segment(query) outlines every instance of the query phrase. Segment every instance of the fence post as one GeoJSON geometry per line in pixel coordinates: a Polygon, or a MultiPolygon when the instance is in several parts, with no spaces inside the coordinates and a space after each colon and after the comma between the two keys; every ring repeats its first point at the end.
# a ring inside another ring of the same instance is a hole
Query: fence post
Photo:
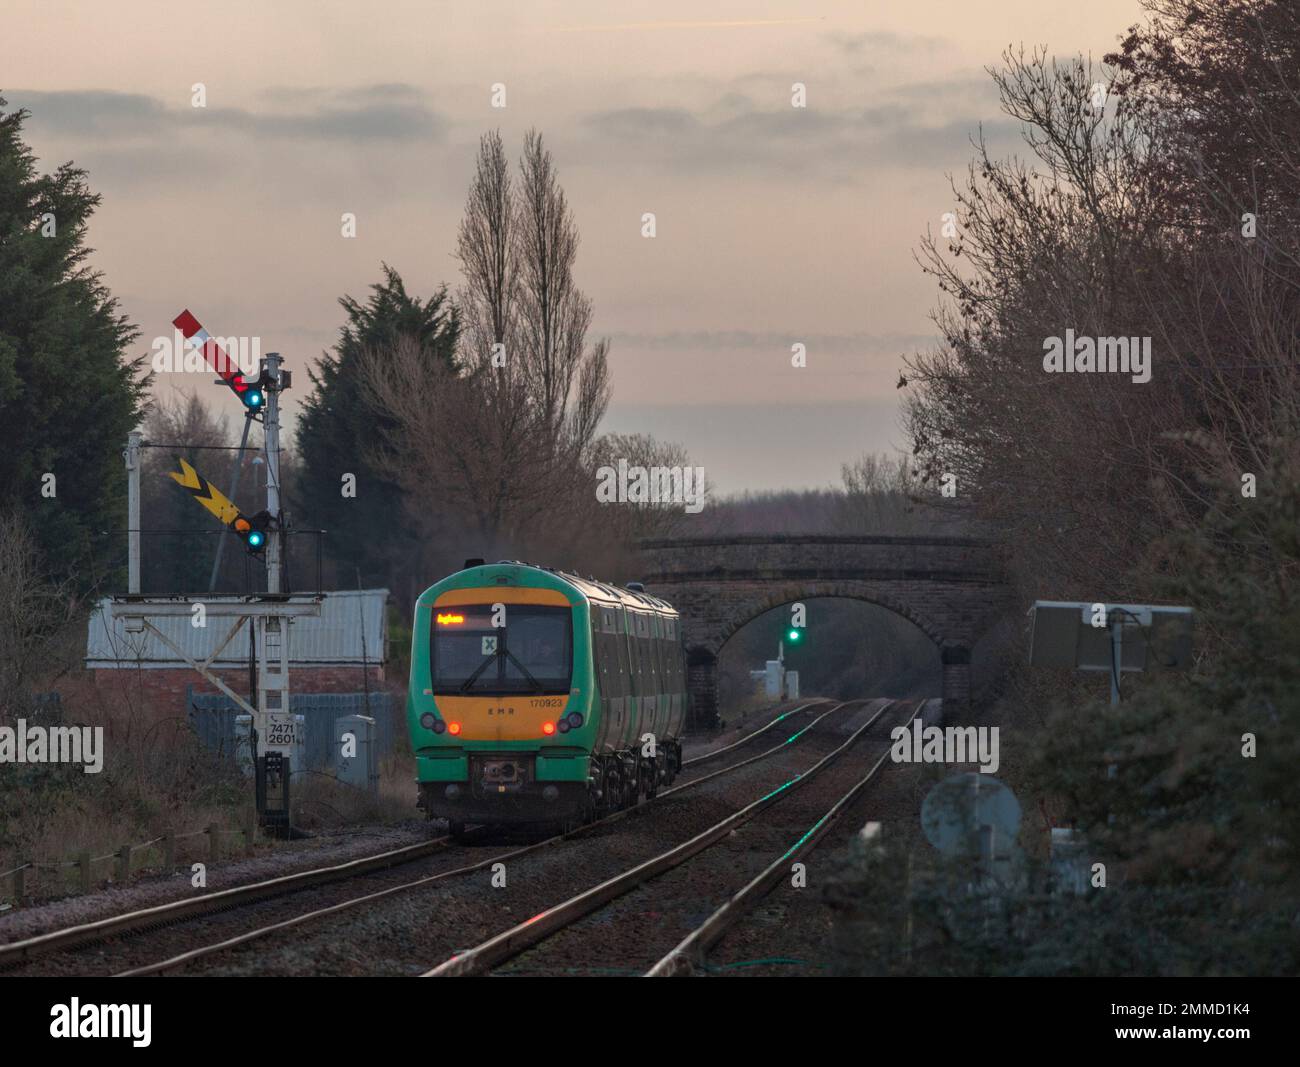
{"type": "Polygon", "coordinates": [[[85,849],[80,852],[78,856],[78,863],[80,871],[80,889],[83,894],[91,892],[92,877],[91,854],[89,849],[85,849]]]}
{"type": "Polygon", "coordinates": [[[16,906],[21,907],[25,905],[26,901],[26,861],[20,861],[17,869],[14,873],[14,891],[16,906]]]}
{"type": "Polygon", "coordinates": [[[164,836],[163,843],[164,865],[169,875],[175,868],[175,837],[173,833],[169,832],[164,836]]]}
{"type": "Polygon", "coordinates": [[[219,826],[215,823],[211,823],[207,830],[210,840],[210,861],[216,863],[220,858],[219,826]]]}
{"type": "Polygon", "coordinates": [[[130,880],[132,848],[130,844],[123,845],[118,853],[118,880],[123,884],[128,884],[130,880]]]}
{"type": "Polygon", "coordinates": [[[254,852],[254,847],[258,822],[256,808],[250,808],[247,813],[244,833],[245,837],[245,852],[250,855],[254,852]]]}

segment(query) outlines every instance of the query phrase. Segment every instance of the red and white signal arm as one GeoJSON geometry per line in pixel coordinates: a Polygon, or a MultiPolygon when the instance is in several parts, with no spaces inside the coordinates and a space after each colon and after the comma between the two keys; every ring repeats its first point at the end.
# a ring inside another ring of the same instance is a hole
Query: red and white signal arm
{"type": "Polygon", "coordinates": [[[229,355],[209,334],[190,311],[186,308],[173,321],[173,325],[179,330],[191,346],[200,350],[210,366],[237,395],[242,396],[250,387],[250,383],[246,381],[238,365],[229,355]]]}

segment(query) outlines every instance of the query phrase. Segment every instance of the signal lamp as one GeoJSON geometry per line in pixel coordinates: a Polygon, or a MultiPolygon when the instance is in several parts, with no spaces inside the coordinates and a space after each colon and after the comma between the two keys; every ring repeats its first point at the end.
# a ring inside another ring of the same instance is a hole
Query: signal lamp
{"type": "Polygon", "coordinates": [[[459,735],[461,732],[461,724],[457,722],[452,722],[447,725],[448,732],[453,735],[459,735]]]}
{"type": "Polygon", "coordinates": [[[268,539],[268,532],[273,523],[273,517],[269,511],[264,510],[250,517],[238,514],[229,526],[244,543],[249,554],[259,555],[265,551],[268,539]]]}
{"type": "Polygon", "coordinates": [[[550,736],[556,732],[556,724],[552,722],[544,722],[542,728],[544,735],[550,736]]]}

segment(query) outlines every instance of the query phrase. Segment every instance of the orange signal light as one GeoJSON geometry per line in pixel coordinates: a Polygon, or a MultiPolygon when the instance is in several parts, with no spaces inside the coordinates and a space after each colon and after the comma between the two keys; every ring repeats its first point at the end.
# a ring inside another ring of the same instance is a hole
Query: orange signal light
{"type": "Polygon", "coordinates": [[[555,723],[551,722],[545,722],[542,727],[543,733],[548,736],[554,734],[556,729],[555,723]]]}
{"type": "Polygon", "coordinates": [[[459,735],[461,732],[461,724],[457,722],[452,722],[448,724],[448,732],[453,735],[459,735]]]}

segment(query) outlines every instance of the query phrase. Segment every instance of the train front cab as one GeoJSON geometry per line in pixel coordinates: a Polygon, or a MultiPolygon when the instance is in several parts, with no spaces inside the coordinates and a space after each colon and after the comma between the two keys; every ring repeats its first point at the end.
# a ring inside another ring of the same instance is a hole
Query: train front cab
{"type": "Polygon", "coordinates": [[[446,818],[455,830],[465,823],[506,823],[571,820],[582,816],[588,797],[587,755],[593,735],[591,669],[585,600],[555,582],[553,588],[498,585],[447,589],[418,603],[412,643],[430,650],[427,656],[412,655],[411,713],[421,805],[429,818],[446,818]],[[503,605],[506,626],[494,626],[493,605],[503,605]],[[417,677],[417,664],[423,665],[423,677],[417,677]]]}
{"type": "Polygon", "coordinates": [[[430,649],[430,656],[412,655],[411,718],[422,805],[430,818],[446,818],[455,830],[467,823],[571,822],[634,803],[674,777],[681,764],[680,737],[686,716],[685,677],[678,617],[667,604],[652,597],[530,567],[524,580],[545,582],[548,587],[486,585],[503,575],[484,575],[485,583],[472,588],[430,589],[418,605],[413,645],[430,649]],[[488,663],[487,642],[500,637],[488,614],[494,602],[506,606],[509,657],[488,663]],[[562,646],[568,673],[552,668],[551,653],[562,646]],[[417,665],[424,662],[426,676],[417,678],[417,665]]]}

